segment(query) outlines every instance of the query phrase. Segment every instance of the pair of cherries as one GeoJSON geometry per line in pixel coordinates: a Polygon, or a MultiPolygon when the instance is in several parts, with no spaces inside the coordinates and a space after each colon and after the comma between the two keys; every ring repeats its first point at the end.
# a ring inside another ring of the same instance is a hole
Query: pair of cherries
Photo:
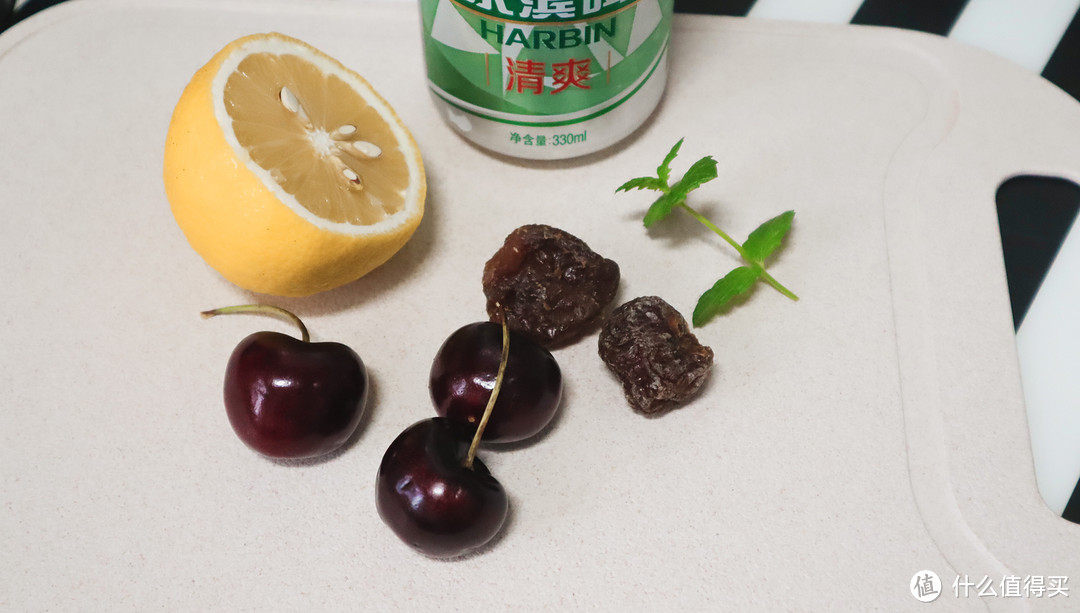
{"type": "Polygon", "coordinates": [[[507,443],[523,441],[540,433],[554,417],[561,399],[562,381],[560,369],[550,351],[506,327],[505,323],[479,322],[463,326],[448,337],[438,351],[430,371],[429,388],[438,417],[421,420],[403,431],[387,449],[379,469],[376,485],[377,508],[381,518],[401,540],[428,556],[443,558],[455,557],[474,551],[489,542],[501,529],[509,509],[506,491],[475,454],[480,442],[507,443]]]}
{"type": "MultiPolygon", "coordinates": [[[[376,484],[378,513],[399,538],[426,555],[443,558],[461,556],[484,545],[499,532],[509,510],[506,492],[475,453],[481,442],[508,443],[526,440],[544,429],[556,413],[562,394],[561,371],[549,350],[499,324],[480,322],[463,326],[446,339],[436,355],[430,372],[429,387],[438,417],[422,420],[403,431],[389,446],[380,465],[376,484]]],[[[282,317],[297,324],[302,339],[271,331],[256,332],[243,339],[233,351],[226,369],[224,396],[229,421],[239,438],[251,448],[273,459],[316,458],[339,449],[353,435],[364,413],[368,390],[366,366],[351,348],[336,342],[310,343],[307,329],[297,316],[273,306],[246,305],[203,312],[204,317],[234,313],[253,313],[282,317]]]]}

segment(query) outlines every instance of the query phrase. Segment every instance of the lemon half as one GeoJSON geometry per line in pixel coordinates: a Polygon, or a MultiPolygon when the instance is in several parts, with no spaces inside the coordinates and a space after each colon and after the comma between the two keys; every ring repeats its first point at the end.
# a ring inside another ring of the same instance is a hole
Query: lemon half
{"type": "Polygon", "coordinates": [[[226,279],[247,290],[281,296],[306,296],[354,281],[387,261],[410,239],[422,219],[427,186],[422,159],[413,137],[389,104],[359,75],[308,44],[278,33],[251,35],[229,43],[192,77],[177,103],[168,130],[164,159],[164,186],[174,216],[192,248],[226,279]]]}

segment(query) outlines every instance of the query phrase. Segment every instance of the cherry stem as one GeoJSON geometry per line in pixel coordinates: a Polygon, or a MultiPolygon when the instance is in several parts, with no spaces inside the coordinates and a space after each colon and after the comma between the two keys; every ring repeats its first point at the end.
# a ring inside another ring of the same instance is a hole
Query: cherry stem
{"type": "Polygon", "coordinates": [[[473,468],[474,460],[484,432],[497,400],[502,385],[509,356],[509,332],[505,317],[502,317],[502,350],[495,383],[469,449],[464,465],[468,470],[473,468]]]}
{"type": "Polygon", "coordinates": [[[241,305],[225,307],[204,311],[200,313],[203,318],[210,318],[218,315],[239,314],[253,314],[269,316],[284,320],[294,324],[299,328],[302,342],[309,342],[310,338],[308,330],[298,316],[282,308],[270,305],[249,304],[247,305],[241,305]]]}

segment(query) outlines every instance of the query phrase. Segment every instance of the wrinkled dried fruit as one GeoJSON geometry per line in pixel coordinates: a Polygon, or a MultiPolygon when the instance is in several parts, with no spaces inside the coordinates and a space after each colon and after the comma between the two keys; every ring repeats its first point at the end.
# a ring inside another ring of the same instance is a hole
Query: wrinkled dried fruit
{"type": "Polygon", "coordinates": [[[585,242],[569,233],[547,225],[533,224],[517,228],[505,240],[502,246],[485,265],[482,283],[487,302],[487,312],[492,321],[500,322],[503,311],[511,329],[548,348],[564,345],[579,338],[598,320],[604,307],[614,298],[620,279],[619,267],[616,263],[593,252],[585,242]]]}
{"type": "Polygon", "coordinates": [[[634,409],[647,414],[652,414],[671,409],[689,400],[698,392],[710,373],[713,361],[713,351],[699,342],[680,313],[660,297],[648,296],[634,299],[616,308],[606,320],[599,334],[599,353],[601,358],[622,382],[626,399],[634,409]]]}

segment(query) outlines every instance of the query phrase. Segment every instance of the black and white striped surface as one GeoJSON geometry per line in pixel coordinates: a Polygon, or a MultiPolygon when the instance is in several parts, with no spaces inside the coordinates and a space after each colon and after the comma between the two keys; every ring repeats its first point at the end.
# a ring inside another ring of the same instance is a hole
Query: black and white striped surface
{"type": "MultiPolygon", "coordinates": [[[[1080,206],[1080,186],[1061,178],[1023,177],[1005,182],[998,191],[997,205],[1032,436],[1039,487],[1049,507],[1080,524],[1080,389],[1074,382],[1080,376],[1060,377],[1060,354],[1053,345],[1080,346],[1080,325],[1072,325],[1080,311],[1080,227],[1070,232],[1080,206]],[[1030,311],[1037,298],[1053,303],[1030,311]]],[[[932,33],[993,52],[1047,79],[1080,101],[1080,0],[675,0],[676,12],[772,19],[895,27],[932,33]]],[[[0,0],[0,32],[7,26],[64,0],[0,0]]],[[[1080,363],[1066,365],[1080,375],[1080,363]]]]}

